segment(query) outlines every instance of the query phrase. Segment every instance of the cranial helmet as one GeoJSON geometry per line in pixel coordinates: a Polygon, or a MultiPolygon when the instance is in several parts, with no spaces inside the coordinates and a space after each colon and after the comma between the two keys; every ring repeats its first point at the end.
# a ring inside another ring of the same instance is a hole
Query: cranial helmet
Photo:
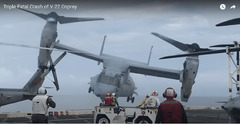
{"type": "Polygon", "coordinates": [[[154,96],[158,96],[158,92],[157,91],[153,91],[152,95],[154,96]]]}
{"type": "Polygon", "coordinates": [[[38,90],[38,94],[47,94],[47,91],[44,87],[40,87],[38,90]]]}
{"type": "Polygon", "coordinates": [[[110,96],[112,95],[108,92],[107,91],[106,96],[110,96]]]}
{"type": "Polygon", "coordinates": [[[163,94],[163,97],[166,98],[176,98],[177,96],[177,95],[174,89],[170,87],[168,88],[167,88],[163,94]]]}

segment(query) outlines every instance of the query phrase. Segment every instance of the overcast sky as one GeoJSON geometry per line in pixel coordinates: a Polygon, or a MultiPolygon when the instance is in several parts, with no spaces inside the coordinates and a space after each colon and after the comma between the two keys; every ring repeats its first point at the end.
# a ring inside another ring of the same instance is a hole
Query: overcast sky
{"type": "MultiPolygon", "coordinates": [[[[18,2],[13,2],[9,1],[1,2],[0,37],[1,42],[25,44],[35,46],[39,46],[40,38],[42,30],[46,22],[40,18],[20,10],[4,8],[3,4],[33,4],[38,5],[55,4],[76,5],[78,9],[31,9],[27,9],[32,11],[46,14],[54,11],[63,16],[76,17],[101,17],[106,19],[102,21],[83,22],[68,24],[58,24],[58,38],[62,44],[70,46],[96,54],[99,54],[104,35],[107,35],[104,53],[142,62],[147,62],[148,57],[151,45],[154,45],[150,66],[180,70],[182,70],[185,58],[162,60],[157,59],[168,55],[184,53],[183,52],[149,33],[156,32],[184,43],[198,43],[201,47],[206,48],[212,45],[226,43],[231,43],[240,39],[239,32],[239,26],[215,27],[216,24],[229,19],[240,17],[239,13],[240,5],[237,1],[225,3],[227,6],[226,10],[220,10],[219,6],[225,1],[199,2],[177,1],[164,2],[157,0],[133,0],[129,2],[123,1],[104,1],[100,2],[94,1],[76,1],[78,0],[67,3],[59,2],[44,3],[18,2]],[[233,4],[237,5],[236,9],[229,9],[233,4]]],[[[90,78],[100,73],[102,69],[102,64],[97,66],[97,62],[71,54],[67,54],[63,60],[56,66],[60,89],[58,92],[53,89],[48,92],[53,95],[89,95],[88,92],[90,78]]],[[[37,69],[37,58],[39,50],[6,46],[0,46],[0,82],[1,88],[22,88],[34,73],[37,69]]],[[[226,53],[217,55],[201,56],[199,70],[192,91],[192,96],[228,96],[228,65],[226,53]]],[[[168,87],[171,86],[180,94],[181,81],[130,73],[138,89],[136,90],[139,95],[145,95],[156,89],[160,94],[168,87]]],[[[43,86],[54,86],[49,79],[53,79],[51,72],[44,82],[43,86]]],[[[51,55],[55,58],[62,53],[55,52],[51,55]]]]}

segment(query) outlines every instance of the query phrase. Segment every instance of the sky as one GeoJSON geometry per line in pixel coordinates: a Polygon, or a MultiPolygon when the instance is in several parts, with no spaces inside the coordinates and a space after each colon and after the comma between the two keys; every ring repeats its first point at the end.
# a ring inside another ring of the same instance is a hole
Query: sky
{"type": "MultiPolygon", "coordinates": [[[[23,44],[34,46],[39,46],[41,33],[46,22],[40,18],[17,9],[10,9],[3,6],[6,5],[61,5],[59,9],[55,8],[51,9],[31,8],[27,9],[32,11],[46,14],[54,11],[63,16],[76,17],[101,17],[105,19],[101,21],[83,22],[67,24],[58,24],[58,38],[60,43],[99,55],[104,35],[107,35],[104,51],[104,53],[142,62],[147,62],[150,48],[153,44],[153,49],[150,66],[179,70],[183,70],[183,65],[185,58],[163,60],[159,60],[160,57],[176,54],[182,54],[183,52],[162,40],[152,35],[151,32],[155,32],[187,44],[198,43],[201,47],[206,48],[212,45],[227,43],[231,43],[240,39],[238,25],[222,27],[216,27],[215,25],[223,21],[239,17],[240,2],[236,1],[229,1],[218,0],[209,2],[201,1],[184,1],[172,0],[167,2],[159,0],[132,0],[128,1],[116,0],[104,0],[100,2],[96,0],[82,1],[72,0],[65,4],[63,1],[39,2],[29,1],[25,2],[19,1],[0,1],[0,13],[1,17],[0,22],[0,42],[23,44]],[[62,8],[62,5],[75,5],[78,9],[70,9],[62,8]],[[222,11],[219,6],[223,3],[228,7],[222,11]],[[229,9],[233,4],[237,5],[235,9],[229,9]]],[[[49,94],[56,96],[65,95],[69,95],[90,96],[95,99],[94,95],[88,93],[90,78],[101,72],[102,68],[102,64],[98,65],[96,61],[91,60],[71,54],[67,54],[61,62],[56,67],[60,88],[59,92],[54,89],[48,90],[49,94]]],[[[35,49],[6,46],[0,45],[0,88],[22,88],[34,73],[37,69],[37,58],[39,50],[35,49]]],[[[227,54],[223,54],[200,56],[200,65],[190,99],[195,96],[228,97],[228,62],[227,54]]],[[[136,93],[143,96],[155,90],[161,95],[167,87],[173,87],[180,96],[181,81],[176,80],[131,73],[137,87],[136,93]]],[[[42,85],[48,87],[53,87],[51,80],[53,80],[51,72],[49,74],[42,85]]],[[[61,54],[60,52],[55,52],[51,55],[55,58],[61,54]]]]}

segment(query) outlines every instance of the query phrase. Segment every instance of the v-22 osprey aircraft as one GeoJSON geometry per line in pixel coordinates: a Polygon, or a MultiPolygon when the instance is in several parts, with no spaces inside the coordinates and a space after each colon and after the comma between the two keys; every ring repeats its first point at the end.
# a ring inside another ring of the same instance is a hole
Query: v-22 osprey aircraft
{"type": "MultiPolygon", "coordinates": [[[[94,54],[81,50],[64,45],[59,43],[55,43],[54,48],[58,49],[65,50],[70,53],[103,63],[103,68],[102,72],[91,78],[89,90],[89,93],[92,92],[98,97],[99,97],[103,100],[107,92],[116,93],[117,97],[127,97],[127,101],[131,101],[134,102],[133,94],[137,94],[136,89],[135,83],[130,75],[131,72],[141,74],[154,76],[168,78],[182,81],[181,98],[182,101],[187,101],[190,96],[192,86],[194,82],[195,76],[197,73],[197,69],[190,64],[195,63],[191,60],[185,62],[184,70],[174,70],[155,67],[148,65],[149,61],[147,63],[139,62],[106,54],[103,53],[104,44],[106,39],[104,38],[101,50],[99,55],[94,54]]],[[[150,55],[149,58],[150,60],[150,55]]]]}

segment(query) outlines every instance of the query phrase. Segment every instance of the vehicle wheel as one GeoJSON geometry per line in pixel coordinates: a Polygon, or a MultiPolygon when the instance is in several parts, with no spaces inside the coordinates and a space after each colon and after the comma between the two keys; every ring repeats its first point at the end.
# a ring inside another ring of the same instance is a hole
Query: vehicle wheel
{"type": "Polygon", "coordinates": [[[143,119],[144,120],[142,120],[137,123],[142,124],[148,124],[150,122],[147,122],[147,121],[143,119]]]}
{"type": "Polygon", "coordinates": [[[135,123],[145,124],[152,123],[152,122],[149,118],[144,116],[142,116],[138,117],[135,121],[135,123]]]}
{"type": "Polygon", "coordinates": [[[103,124],[109,124],[110,123],[109,119],[105,116],[99,116],[96,123],[103,124]]]}

